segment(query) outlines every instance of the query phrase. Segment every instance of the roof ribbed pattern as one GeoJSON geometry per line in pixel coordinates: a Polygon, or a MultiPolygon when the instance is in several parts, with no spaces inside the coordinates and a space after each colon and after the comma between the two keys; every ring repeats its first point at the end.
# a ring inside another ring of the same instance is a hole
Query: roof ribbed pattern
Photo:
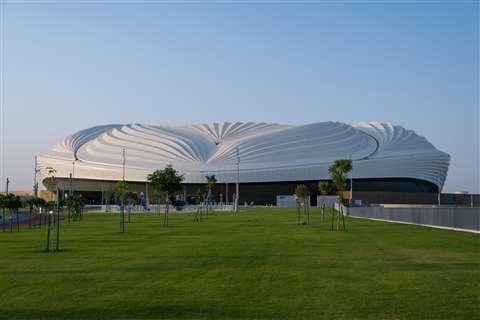
{"type": "Polygon", "coordinates": [[[378,141],[379,145],[377,152],[368,158],[375,163],[377,172],[386,172],[383,174],[388,176],[389,168],[382,168],[382,163],[389,164],[395,166],[397,170],[401,170],[406,176],[428,181],[433,183],[438,186],[442,187],[445,180],[449,165],[450,159],[449,155],[438,150],[422,136],[417,135],[414,131],[395,125],[388,123],[371,122],[354,124],[354,127],[372,136],[378,141]]]}
{"type": "Polygon", "coordinates": [[[398,177],[423,179],[442,187],[449,166],[449,156],[437,150],[424,138],[409,130],[387,123],[374,122],[351,125],[337,122],[321,122],[303,125],[287,125],[246,122],[227,122],[174,127],[136,124],[98,126],[80,131],[66,138],[48,153],[39,156],[40,167],[54,166],[59,177],[68,177],[75,165],[75,178],[106,180],[118,180],[122,178],[123,166],[122,152],[125,148],[126,180],[145,181],[146,175],[157,169],[170,164],[185,175],[186,183],[203,183],[205,174],[216,174],[218,182],[234,182],[236,178],[237,149],[240,160],[240,182],[262,182],[328,179],[328,167],[335,159],[352,159],[354,163],[354,178],[398,177]]]}

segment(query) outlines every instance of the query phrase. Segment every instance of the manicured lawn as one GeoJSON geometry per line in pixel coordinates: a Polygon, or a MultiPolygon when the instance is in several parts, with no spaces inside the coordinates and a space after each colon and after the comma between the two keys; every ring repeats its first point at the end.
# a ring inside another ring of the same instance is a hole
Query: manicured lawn
{"type": "Polygon", "coordinates": [[[137,216],[126,227],[126,234],[118,234],[118,217],[101,214],[86,214],[84,221],[63,225],[63,253],[44,253],[45,229],[23,230],[19,233],[0,232],[0,319],[294,319],[478,319],[480,314],[480,236],[473,234],[355,219],[347,219],[347,232],[331,232],[329,222],[320,223],[318,210],[312,210],[312,226],[298,226],[294,209],[248,209],[239,216],[216,212],[206,221],[194,224],[192,214],[172,214],[169,228],[162,228],[160,216],[137,216]]]}

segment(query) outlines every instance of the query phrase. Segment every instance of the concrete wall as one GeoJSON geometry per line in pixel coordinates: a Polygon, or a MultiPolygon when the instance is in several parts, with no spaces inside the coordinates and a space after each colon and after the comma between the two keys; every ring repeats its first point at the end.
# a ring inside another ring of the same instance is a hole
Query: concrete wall
{"type": "Polygon", "coordinates": [[[347,209],[349,215],[355,217],[371,218],[392,221],[404,222],[418,224],[464,229],[480,231],[480,208],[454,207],[413,207],[409,208],[401,207],[394,208],[376,207],[351,207],[347,209]]]}

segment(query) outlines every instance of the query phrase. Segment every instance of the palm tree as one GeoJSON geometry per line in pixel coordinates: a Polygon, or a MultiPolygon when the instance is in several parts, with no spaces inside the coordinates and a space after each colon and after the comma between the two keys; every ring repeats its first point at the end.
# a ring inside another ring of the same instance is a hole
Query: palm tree
{"type": "MultiPolygon", "coordinates": [[[[346,190],[346,177],[348,173],[352,170],[352,161],[349,159],[340,159],[334,161],[334,164],[329,167],[329,171],[332,180],[336,188],[337,193],[339,198],[339,204],[345,203],[344,194],[346,190]]],[[[340,213],[337,220],[337,229],[338,231],[340,220],[340,213]]],[[[345,226],[344,217],[341,213],[343,225],[345,231],[345,226]]],[[[332,219],[332,230],[333,228],[333,217],[332,219]]]]}
{"type": "Polygon", "coordinates": [[[215,175],[208,176],[208,174],[206,177],[207,181],[208,193],[207,198],[207,202],[211,202],[212,192],[212,191],[215,186],[217,182],[215,175]]]}
{"type": "MultiPolygon", "coordinates": [[[[309,196],[309,190],[307,186],[302,184],[303,185],[298,185],[295,190],[295,194],[299,200],[303,202],[304,219],[303,224],[309,224],[310,220],[309,213],[309,206],[308,202],[309,196]]],[[[298,206],[298,211],[299,215],[298,218],[298,222],[300,222],[300,206],[298,206]]]]}
{"type": "Polygon", "coordinates": [[[207,182],[207,186],[208,190],[207,197],[207,204],[206,217],[208,220],[209,205],[211,204],[212,200],[212,191],[217,182],[215,175],[208,176],[208,175],[206,176],[207,182]]]}
{"type": "Polygon", "coordinates": [[[157,170],[147,176],[147,181],[149,181],[155,191],[159,193],[159,194],[164,193],[166,196],[166,205],[164,217],[163,226],[168,226],[168,215],[169,211],[170,197],[181,190],[182,188],[181,184],[184,179],[183,175],[180,175],[171,165],[167,165],[163,170],[157,170]]]}
{"type": "Polygon", "coordinates": [[[322,223],[324,220],[324,216],[325,200],[325,196],[329,194],[331,192],[332,188],[332,186],[330,182],[328,181],[320,181],[318,185],[319,190],[322,196],[321,216],[322,223]]]}

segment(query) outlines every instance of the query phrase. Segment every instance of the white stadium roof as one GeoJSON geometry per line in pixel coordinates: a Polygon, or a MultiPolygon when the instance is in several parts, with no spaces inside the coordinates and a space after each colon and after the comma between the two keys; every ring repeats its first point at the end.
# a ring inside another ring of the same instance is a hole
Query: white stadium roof
{"type": "MultiPolygon", "coordinates": [[[[184,174],[186,183],[205,183],[205,174],[215,174],[219,183],[235,182],[237,174],[237,147],[240,155],[240,182],[265,182],[315,180],[328,179],[328,168],[335,159],[353,159],[353,177],[357,179],[380,178],[412,178],[428,181],[442,188],[448,169],[450,156],[438,150],[424,138],[412,131],[389,123],[371,122],[351,125],[337,122],[320,122],[303,125],[286,125],[263,123],[227,122],[185,126],[160,126],[136,124],[116,124],[92,127],[78,132],[64,139],[50,151],[38,157],[39,168],[54,167],[58,177],[68,177],[74,170],[74,179],[121,180],[123,175],[123,162],[122,151],[125,147],[125,180],[130,181],[145,181],[148,174],[169,164],[184,174]]],[[[46,170],[41,170],[42,177],[46,177],[46,170]]]]}

